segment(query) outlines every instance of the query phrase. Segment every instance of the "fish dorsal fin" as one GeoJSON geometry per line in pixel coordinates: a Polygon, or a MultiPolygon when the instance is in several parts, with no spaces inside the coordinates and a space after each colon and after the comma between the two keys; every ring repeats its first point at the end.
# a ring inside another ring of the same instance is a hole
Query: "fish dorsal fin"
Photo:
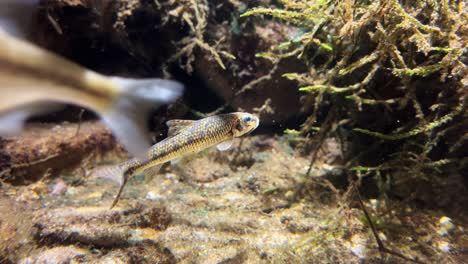
{"type": "Polygon", "coordinates": [[[225,141],[221,143],[216,146],[219,151],[225,151],[229,149],[232,145],[233,144],[233,140],[229,140],[225,141]]]}
{"type": "Polygon", "coordinates": [[[171,137],[176,135],[186,128],[190,127],[195,121],[193,120],[179,120],[175,119],[177,120],[170,120],[166,122],[166,124],[168,127],[169,128],[168,133],[168,137],[171,137]]]}

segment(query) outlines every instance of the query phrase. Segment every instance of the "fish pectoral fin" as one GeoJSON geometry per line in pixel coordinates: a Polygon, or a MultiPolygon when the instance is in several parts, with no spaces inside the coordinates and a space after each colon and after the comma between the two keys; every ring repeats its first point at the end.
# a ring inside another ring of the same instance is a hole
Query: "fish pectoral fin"
{"type": "Polygon", "coordinates": [[[133,160],[131,160],[119,164],[109,165],[96,168],[91,171],[90,176],[90,177],[95,178],[100,178],[110,180],[115,182],[121,185],[124,181],[124,173],[125,171],[130,165],[133,160]]]}
{"type": "Polygon", "coordinates": [[[166,122],[166,124],[168,127],[169,128],[168,133],[168,137],[171,137],[176,135],[186,128],[191,126],[196,121],[192,120],[184,120],[176,119],[174,120],[170,120],[166,122]]]}
{"type": "Polygon", "coordinates": [[[162,164],[158,164],[145,170],[144,172],[145,178],[145,183],[149,183],[153,180],[154,176],[158,174],[159,173],[162,166],[162,164]]]}
{"type": "Polygon", "coordinates": [[[181,161],[182,158],[177,158],[170,161],[170,162],[172,166],[176,165],[177,164],[181,161]]]}
{"type": "Polygon", "coordinates": [[[221,143],[216,146],[219,151],[225,151],[229,149],[233,144],[233,140],[227,140],[229,141],[225,141],[221,143]]]}
{"type": "Polygon", "coordinates": [[[110,208],[111,209],[117,204],[128,181],[133,175],[129,170],[137,160],[135,159],[130,159],[130,160],[123,162],[119,164],[101,167],[96,169],[92,171],[90,176],[94,178],[102,178],[112,180],[120,183],[120,187],[118,192],[110,208]]]}

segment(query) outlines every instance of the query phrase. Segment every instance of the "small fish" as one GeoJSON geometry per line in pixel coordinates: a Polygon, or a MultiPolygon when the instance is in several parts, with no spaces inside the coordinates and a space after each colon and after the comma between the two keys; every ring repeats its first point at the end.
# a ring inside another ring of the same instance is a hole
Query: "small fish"
{"type": "Polygon", "coordinates": [[[183,93],[183,86],[175,81],[156,79],[135,79],[105,76],[84,68],[78,65],[15,36],[21,35],[21,27],[29,19],[16,14],[32,14],[31,9],[37,8],[38,0],[1,0],[0,6],[0,136],[7,136],[17,134],[22,130],[24,122],[29,116],[51,112],[56,109],[56,103],[50,102],[69,103],[87,108],[96,112],[113,132],[116,137],[133,156],[144,157],[151,146],[147,131],[147,117],[149,110],[171,102],[178,98],[183,93]]]}
{"type": "Polygon", "coordinates": [[[171,120],[166,123],[169,128],[168,137],[151,147],[145,160],[133,159],[110,168],[106,168],[96,173],[95,177],[111,178],[114,175],[123,176],[123,181],[119,191],[111,207],[112,208],[116,205],[120,197],[124,187],[130,177],[143,172],[148,169],[156,167],[168,161],[174,161],[184,156],[198,152],[212,146],[217,145],[218,150],[223,151],[230,148],[234,139],[250,132],[257,128],[259,124],[259,118],[251,114],[242,112],[231,113],[213,116],[198,120],[171,120]]]}

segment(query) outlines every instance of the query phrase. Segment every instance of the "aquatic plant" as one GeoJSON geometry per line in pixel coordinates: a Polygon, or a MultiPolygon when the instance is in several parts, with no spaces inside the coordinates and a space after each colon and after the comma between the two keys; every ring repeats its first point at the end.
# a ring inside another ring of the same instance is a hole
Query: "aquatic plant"
{"type": "Polygon", "coordinates": [[[222,59],[235,59],[235,56],[228,52],[223,50],[218,50],[217,45],[224,40],[222,38],[216,41],[219,43],[208,44],[204,35],[207,27],[209,12],[208,1],[206,0],[199,1],[193,0],[187,0],[183,1],[177,1],[175,6],[169,13],[169,15],[181,18],[181,22],[189,27],[189,35],[181,39],[177,44],[180,48],[178,52],[173,55],[169,58],[168,63],[176,61],[182,58],[185,58],[185,63],[181,63],[181,67],[189,73],[193,72],[192,64],[195,59],[195,48],[198,48],[205,53],[210,55],[222,69],[227,69],[222,59]]]}
{"type": "MultiPolygon", "coordinates": [[[[293,196],[296,200],[302,198],[314,186],[325,186],[339,197],[337,203],[346,207],[353,184],[349,185],[347,191],[338,191],[330,179],[326,177],[310,177],[315,168],[319,150],[328,138],[341,138],[340,142],[349,143],[342,147],[345,157],[342,168],[342,176],[359,183],[372,178],[379,195],[386,200],[391,195],[407,200],[420,199],[431,205],[446,206],[455,199],[466,200],[466,188],[463,184],[462,171],[467,169],[467,159],[462,149],[467,143],[466,130],[468,126],[466,106],[467,94],[467,62],[466,7],[464,1],[403,1],[391,0],[369,1],[333,0],[280,0],[278,5],[254,8],[244,13],[242,17],[257,16],[261,19],[273,19],[298,28],[298,34],[257,55],[276,64],[286,58],[295,58],[307,64],[307,71],[283,74],[284,78],[297,81],[300,91],[304,92],[304,109],[311,109],[311,113],[299,131],[286,129],[285,134],[307,138],[305,149],[311,148],[310,163],[305,180],[299,184],[293,196]]],[[[418,261],[386,248],[378,238],[379,250],[412,261],[418,261]]],[[[316,235],[312,233],[304,239],[303,245],[314,248],[316,235]]],[[[375,194],[371,188],[361,188],[362,192],[375,194]]],[[[336,212],[334,219],[343,218],[342,213],[336,212]]],[[[339,229],[339,224],[333,223],[332,230],[339,229]]],[[[362,210],[369,217],[361,201],[362,210]]]]}
{"type": "Polygon", "coordinates": [[[408,183],[424,182],[430,187],[423,191],[439,193],[435,196],[427,195],[422,200],[446,204],[455,192],[447,190],[461,190],[461,171],[466,168],[467,160],[461,151],[466,144],[467,113],[466,109],[467,59],[466,11],[465,1],[424,0],[412,1],[382,0],[378,1],[322,0],[311,1],[301,0],[280,0],[278,5],[254,8],[242,13],[242,17],[257,16],[261,19],[274,19],[298,28],[298,34],[257,55],[276,64],[284,58],[297,58],[308,66],[307,72],[294,72],[283,74],[284,78],[297,81],[306,98],[304,107],[311,109],[311,113],[302,126],[300,134],[310,140],[308,146],[313,146],[309,175],[316,158],[316,154],[324,139],[337,136],[352,143],[347,152],[346,173],[358,177],[373,176],[382,192],[391,192],[405,198],[417,190],[408,183]],[[391,179],[390,184],[383,184],[391,179]]]}

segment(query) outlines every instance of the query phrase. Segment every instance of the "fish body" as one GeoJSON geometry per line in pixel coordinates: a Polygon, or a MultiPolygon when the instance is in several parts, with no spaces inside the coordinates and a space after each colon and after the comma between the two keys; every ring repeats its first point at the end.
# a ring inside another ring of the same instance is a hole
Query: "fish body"
{"type": "Polygon", "coordinates": [[[132,155],[143,158],[150,147],[147,128],[147,115],[150,109],[172,102],[182,94],[183,88],[181,84],[175,81],[156,79],[135,79],[106,76],[84,68],[53,53],[45,50],[31,43],[7,33],[4,27],[13,27],[16,23],[9,14],[15,14],[15,9],[25,6],[35,7],[37,0],[27,0],[11,1],[7,0],[0,3],[0,96],[0,136],[17,134],[22,129],[24,121],[30,116],[49,112],[56,109],[54,102],[75,104],[92,110],[97,113],[113,132],[116,137],[132,155]]]}
{"type": "Polygon", "coordinates": [[[151,147],[145,160],[132,159],[115,167],[117,170],[105,172],[108,173],[119,173],[123,175],[123,182],[116,198],[111,208],[116,204],[126,183],[130,177],[136,174],[141,173],[148,169],[193,153],[201,151],[212,146],[218,145],[218,149],[223,150],[228,149],[232,143],[233,139],[239,137],[252,131],[259,125],[259,118],[249,113],[238,112],[232,113],[219,115],[208,117],[197,121],[185,120],[172,120],[167,122],[169,129],[168,137],[151,147]]]}
{"type": "Polygon", "coordinates": [[[19,106],[25,105],[40,101],[55,101],[68,103],[72,103],[92,109],[96,111],[104,113],[111,110],[113,101],[118,97],[120,91],[117,83],[104,76],[81,67],[52,53],[20,39],[15,38],[3,32],[0,32],[0,77],[0,88],[5,99],[1,101],[0,108],[0,112],[6,112],[19,106]]]}

